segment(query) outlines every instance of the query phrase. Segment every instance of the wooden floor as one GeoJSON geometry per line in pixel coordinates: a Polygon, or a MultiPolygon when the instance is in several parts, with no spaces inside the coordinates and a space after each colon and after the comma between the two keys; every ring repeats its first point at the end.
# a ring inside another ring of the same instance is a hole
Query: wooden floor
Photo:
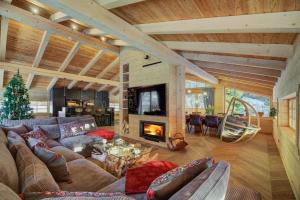
{"type": "Polygon", "coordinates": [[[197,134],[187,134],[187,141],[189,144],[184,152],[172,152],[166,149],[158,148],[152,153],[158,153],[158,158],[161,160],[165,160],[173,162],[179,165],[182,165],[190,161],[208,156],[212,156],[216,161],[220,160],[224,160],[230,163],[231,167],[230,184],[241,185],[251,188],[261,193],[264,199],[285,200],[295,199],[282,162],[272,135],[259,134],[251,141],[247,143],[237,144],[230,144],[222,142],[217,138],[213,136],[205,136],[197,134]]]}

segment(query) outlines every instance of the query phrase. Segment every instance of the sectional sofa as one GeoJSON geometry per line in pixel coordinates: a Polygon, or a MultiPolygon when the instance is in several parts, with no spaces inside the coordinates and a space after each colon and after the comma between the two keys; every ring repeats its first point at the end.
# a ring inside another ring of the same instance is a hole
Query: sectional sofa
{"type": "MultiPolygon", "coordinates": [[[[118,179],[81,155],[71,151],[74,145],[80,143],[87,143],[100,139],[84,135],[75,137],[70,139],[60,140],[60,131],[46,136],[57,142],[51,148],[51,150],[63,155],[66,160],[72,178],[72,182],[56,182],[49,171],[46,165],[26,146],[25,141],[17,137],[13,138],[8,137],[4,131],[0,128],[0,184],[0,195],[4,200],[13,199],[19,199],[15,194],[46,191],[59,191],[80,192],[84,191],[91,192],[98,192],[105,193],[118,192],[125,193],[125,178],[118,179]]],[[[211,174],[204,180],[200,176],[198,181],[192,181],[184,186],[181,190],[174,194],[170,199],[197,199],[216,200],[225,198],[230,171],[230,167],[228,163],[220,161],[215,167],[211,174]],[[196,191],[192,194],[187,193],[192,189],[196,191]]],[[[82,120],[91,119],[91,116],[84,116],[82,117],[58,118],[41,119],[14,121],[16,120],[6,120],[1,125],[5,127],[10,127],[23,124],[30,130],[36,125],[57,125],[61,123],[65,123],[76,120],[82,120]]],[[[124,196],[112,199],[125,199],[129,198],[138,199],[146,199],[146,194],[138,194],[134,195],[124,196]]],[[[58,198],[61,199],[110,199],[101,197],[95,198],[58,198]]]]}

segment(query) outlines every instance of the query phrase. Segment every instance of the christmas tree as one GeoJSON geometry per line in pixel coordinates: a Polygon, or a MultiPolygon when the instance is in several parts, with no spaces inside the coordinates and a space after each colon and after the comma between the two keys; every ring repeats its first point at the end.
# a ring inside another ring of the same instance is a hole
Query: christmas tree
{"type": "Polygon", "coordinates": [[[30,104],[28,92],[26,88],[25,87],[22,77],[18,71],[9,82],[3,94],[3,101],[2,106],[0,112],[0,121],[2,121],[5,119],[19,120],[24,119],[28,119],[33,118],[32,109],[30,108],[30,104]]]}

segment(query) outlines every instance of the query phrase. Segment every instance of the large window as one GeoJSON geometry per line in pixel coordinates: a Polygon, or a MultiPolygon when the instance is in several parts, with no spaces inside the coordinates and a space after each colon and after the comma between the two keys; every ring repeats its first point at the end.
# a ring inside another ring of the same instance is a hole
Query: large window
{"type": "Polygon", "coordinates": [[[296,129],[296,98],[292,98],[294,99],[290,99],[289,102],[289,127],[292,127],[290,128],[296,129]]]}
{"type": "Polygon", "coordinates": [[[119,112],[120,107],[119,109],[119,103],[109,103],[109,107],[111,108],[115,108],[114,109],[115,112],[119,112]]]}
{"type": "Polygon", "coordinates": [[[205,108],[204,103],[204,95],[202,94],[186,94],[185,99],[185,108],[198,108],[203,109],[205,108]]]}
{"type": "MultiPolygon", "coordinates": [[[[264,114],[264,116],[269,116],[270,110],[270,101],[269,97],[265,96],[262,96],[255,94],[234,89],[230,88],[226,88],[225,91],[225,106],[226,110],[227,110],[230,100],[231,102],[232,97],[236,97],[241,99],[247,102],[254,107],[257,112],[263,112],[264,114]]],[[[235,108],[235,112],[237,113],[244,114],[244,107],[241,105],[237,105],[235,108]]]]}
{"type": "Polygon", "coordinates": [[[48,102],[46,101],[30,101],[30,106],[33,110],[34,113],[47,113],[48,111],[48,102]]]}

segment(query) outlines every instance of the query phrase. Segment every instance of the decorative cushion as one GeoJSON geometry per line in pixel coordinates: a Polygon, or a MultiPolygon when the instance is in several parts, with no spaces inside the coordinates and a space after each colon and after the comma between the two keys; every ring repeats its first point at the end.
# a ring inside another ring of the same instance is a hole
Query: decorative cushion
{"type": "Polygon", "coordinates": [[[26,141],[29,138],[33,138],[41,140],[45,142],[47,140],[47,136],[45,134],[42,129],[39,128],[35,128],[35,129],[29,132],[21,134],[20,134],[26,141]]]}
{"type": "Polygon", "coordinates": [[[59,187],[52,176],[46,165],[32,153],[32,151],[23,143],[17,145],[16,161],[16,165],[18,170],[17,174],[19,175],[19,180],[20,184],[21,192],[32,192],[55,191],[59,191],[60,189],[59,187]]]}
{"type": "Polygon", "coordinates": [[[11,189],[5,185],[1,183],[0,184],[0,192],[1,200],[21,200],[21,198],[13,191],[11,189]]]}
{"type": "Polygon", "coordinates": [[[9,131],[13,131],[18,134],[24,134],[28,132],[28,130],[25,126],[24,124],[19,124],[19,125],[8,127],[2,127],[2,128],[7,134],[9,131]]]}
{"type": "Polygon", "coordinates": [[[3,129],[0,128],[0,142],[7,143],[7,137],[3,129]]]}
{"type": "Polygon", "coordinates": [[[66,138],[71,137],[82,135],[83,135],[87,132],[84,129],[82,124],[77,121],[73,121],[73,122],[62,124],[59,125],[60,128],[61,138],[62,139],[66,138]]]}
{"type": "Polygon", "coordinates": [[[26,141],[29,147],[33,150],[34,150],[36,146],[42,147],[44,148],[48,148],[48,145],[43,141],[39,139],[28,137],[28,139],[26,141]]]}
{"type": "MultiPolygon", "coordinates": [[[[1,182],[8,186],[14,191],[17,193],[19,192],[19,181],[18,174],[16,166],[16,164],[13,157],[7,147],[6,143],[0,142],[0,182],[1,182]]],[[[0,194],[0,200],[1,198],[1,192],[0,194]]]]}
{"type": "Polygon", "coordinates": [[[55,139],[59,139],[60,137],[60,129],[58,124],[54,124],[52,125],[34,125],[33,127],[34,129],[38,128],[42,129],[45,134],[48,138],[55,139]]]}
{"type": "Polygon", "coordinates": [[[172,170],[171,170],[155,179],[151,184],[147,192],[147,197],[149,200],[156,199],[168,199],[175,193],[190,181],[203,171],[209,167],[211,167],[213,163],[213,159],[211,158],[203,158],[205,159],[196,160],[189,163],[183,166],[178,167],[172,170]]]}
{"type": "Polygon", "coordinates": [[[25,143],[25,140],[22,138],[24,137],[22,137],[17,133],[13,131],[8,131],[7,136],[8,140],[10,138],[12,138],[18,141],[25,143]]]}
{"type": "Polygon", "coordinates": [[[85,135],[99,137],[109,140],[113,139],[114,135],[114,132],[112,131],[108,131],[104,129],[98,129],[98,130],[91,132],[90,132],[85,135]]]}
{"type": "Polygon", "coordinates": [[[76,200],[80,199],[85,200],[83,199],[90,200],[135,200],[129,197],[128,197],[121,193],[108,193],[88,192],[72,192],[64,191],[61,191],[57,192],[41,192],[27,193],[23,194],[24,199],[29,200],[54,199],[58,199],[62,200],[66,198],[62,198],[64,197],[70,197],[65,200],[76,200]],[[83,197],[88,197],[86,198],[81,198],[83,197]]]}
{"type": "Polygon", "coordinates": [[[16,120],[12,120],[4,119],[2,122],[3,126],[8,127],[16,126],[22,124],[29,130],[26,132],[33,130],[33,126],[36,125],[46,125],[57,124],[57,120],[56,117],[50,117],[52,118],[40,119],[34,119],[16,120]]]}
{"type": "MultiPolygon", "coordinates": [[[[221,161],[216,164],[209,168],[208,168],[196,177],[182,188],[173,195],[169,200],[184,200],[197,199],[202,200],[207,199],[224,199],[226,194],[229,177],[230,172],[230,168],[229,164],[224,161],[221,161]]],[[[244,196],[237,199],[248,199],[244,196]]],[[[234,199],[236,198],[231,198],[234,199]]]]}
{"type": "Polygon", "coordinates": [[[66,181],[70,181],[71,179],[70,175],[66,161],[64,157],[58,153],[52,151],[46,148],[38,146],[35,146],[34,151],[35,155],[43,161],[47,166],[52,175],[57,182],[66,181]]]}
{"type": "Polygon", "coordinates": [[[79,119],[79,122],[83,125],[85,130],[88,131],[94,131],[98,128],[97,127],[94,117],[90,117],[92,118],[87,118],[79,119]]]}
{"type": "Polygon", "coordinates": [[[175,164],[170,162],[162,161],[151,161],[147,163],[140,167],[132,168],[127,170],[126,175],[126,179],[125,190],[126,194],[146,193],[146,192],[150,185],[156,178],[170,170],[179,167],[175,164]]]}

